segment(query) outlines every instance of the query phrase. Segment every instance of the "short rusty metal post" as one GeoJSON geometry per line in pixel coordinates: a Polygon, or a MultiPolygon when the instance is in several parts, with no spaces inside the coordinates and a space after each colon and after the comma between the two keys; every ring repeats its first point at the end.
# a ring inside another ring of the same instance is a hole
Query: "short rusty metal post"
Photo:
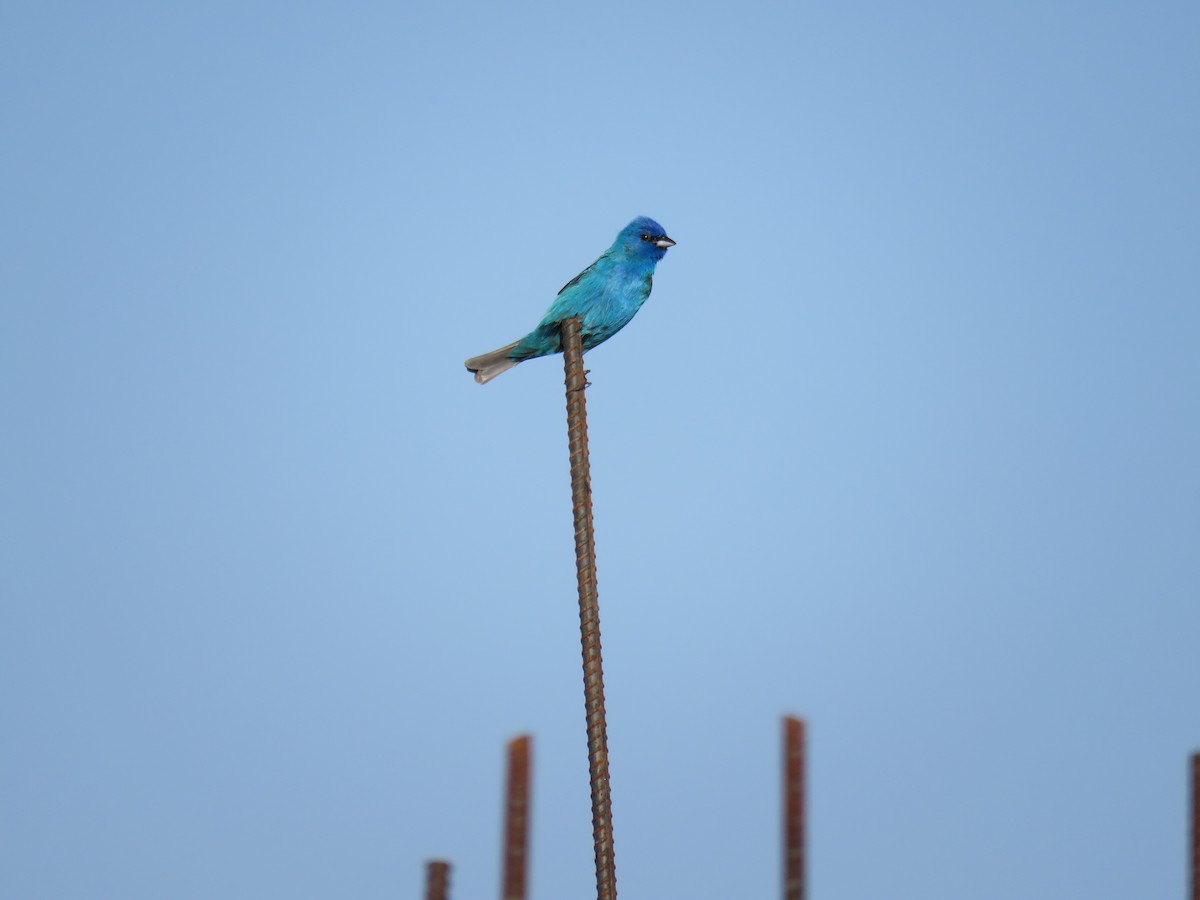
{"type": "Polygon", "coordinates": [[[562,323],[561,331],[564,359],[570,459],[587,731],[597,889],[598,900],[614,900],[617,896],[600,632],[588,445],[582,339],[579,319],[572,317],[562,323]]]}
{"type": "Polygon", "coordinates": [[[515,738],[508,744],[504,836],[503,867],[501,900],[526,900],[528,852],[530,779],[530,760],[531,738],[526,735],[515,738]]]}
{"type": "Polygon", "coordinates": [[[791,716],[783,718],[783,900],[804,900],[806,893],[806,864],[805,849],[806,827],[805,807],[806,743],[805,726],[803,720],[791,716]]]}
{"type": "Polygon", "coordinates": [[[1190,767],[1191,783],[1190,866],[1190,894],[1191,900],[1200,900],[1200,751],[1192,754],[1190,767]]]}
{"type": "Polygon", "coordinates": [[[451,866],[450,862],[439,860],[431,860],[427,864],[425,900],[449,900],[449,885],[451,866]]]}

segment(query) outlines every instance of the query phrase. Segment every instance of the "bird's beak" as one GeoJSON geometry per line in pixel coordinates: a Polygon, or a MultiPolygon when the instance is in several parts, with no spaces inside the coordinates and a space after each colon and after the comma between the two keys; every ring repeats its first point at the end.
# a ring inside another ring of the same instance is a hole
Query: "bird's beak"
{"type": "Polygon", "coordinates": [[[664,235],[654,242],[656,247],[665,249],[674,246],[677,242],[664,235]]]}

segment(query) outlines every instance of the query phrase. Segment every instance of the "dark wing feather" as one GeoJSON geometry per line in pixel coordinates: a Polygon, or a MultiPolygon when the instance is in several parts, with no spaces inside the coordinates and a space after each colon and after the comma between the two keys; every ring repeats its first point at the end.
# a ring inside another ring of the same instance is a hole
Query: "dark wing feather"
{"type": "Polygon", "coordinates": [[[586,275],[592,271],[600,260],[597,259],[563,286],[557,294],[560,295],[569,288],[575,285],[583,279],[586,275]]]}
{"type": "Polygon", "coordinates": [[[590,269],[591,266],[578,274],[563,286],[557,294],[560,295],[569,288],[577,284],[590,269]]]}

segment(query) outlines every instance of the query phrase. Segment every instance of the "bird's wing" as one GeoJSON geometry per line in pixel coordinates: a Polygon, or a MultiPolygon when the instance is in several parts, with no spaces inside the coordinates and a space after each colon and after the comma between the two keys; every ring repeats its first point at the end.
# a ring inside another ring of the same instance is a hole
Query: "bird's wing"
{"type": "Polygon", "coordinates": [[[577,284],[586,276],[594,270],[599,260],[598,259],[578,274],[561,288],[557,295],[560,295],[577,284]]]}
{"type": "Polygon", "coordinates": [[[593,303],[597,295],[602,294],[605,288],[605,271],[606,255],[603,255],[576,276],[561,289],[541,320],[540,326],[555,326],[556,331],[559,323],[568,317],[584,315],[593,303]]]}

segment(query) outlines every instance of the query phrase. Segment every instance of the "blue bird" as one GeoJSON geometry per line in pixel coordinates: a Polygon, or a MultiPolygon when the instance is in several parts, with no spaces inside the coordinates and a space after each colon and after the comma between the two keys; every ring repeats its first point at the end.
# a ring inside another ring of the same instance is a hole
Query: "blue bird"
{"type": "Polygon", "coordinates": [[[647,217],[638,217],[623,229],[609,249],[562,288],[536,328],[520,340],[488,353],[468,359],[465,364],[478,383],[483,384],[525,360],[561,352],[560,323],[571,317],[580,317],[583,349],[589,350],[611,337],[630,322],[650,294],[655,267],[675,241],[669,238],[658,223],[647,217]]]}

